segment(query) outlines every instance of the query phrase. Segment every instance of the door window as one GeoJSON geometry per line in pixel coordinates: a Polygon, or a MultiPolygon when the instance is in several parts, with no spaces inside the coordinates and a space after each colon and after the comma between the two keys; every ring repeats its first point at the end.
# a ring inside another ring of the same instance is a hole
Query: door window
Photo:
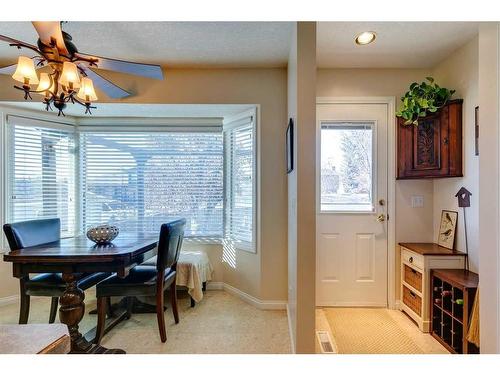
{"type": "Polygon", "coordinates": [[[374,206],[373,202],[375,181],[374,170],[374,138],[375,122],[326,122],[321,124],[321,161],[320,184],[320,212],[338,211],[347,212],[374,212],[374,206]]]}

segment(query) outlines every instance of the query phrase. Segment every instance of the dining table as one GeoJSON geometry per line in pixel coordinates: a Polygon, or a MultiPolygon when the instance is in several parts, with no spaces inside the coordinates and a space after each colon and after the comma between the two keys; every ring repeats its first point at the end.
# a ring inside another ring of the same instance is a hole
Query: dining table
{"type": "MultiPolygon", "coordinates": [[[[61,273],[66,287],[60,299],[59,320],[67,326],[71,342],[71,353],[108,354],[120,354],[126,352],[120,348],[110,349],[93,343],[95,328],[83,335],[79,330],[79,325],[85,313],[85,293],[77,285],[78,274],[85,273],[106,272],[115,273],[120,277],[126,277],[131,269],[156,255],[156,248],[158,240],[158,233],[138,232],[121,233],[111,243],[103,244],[96,244],[83,235],[62,239],[58,241],[42,245],[24,248],[4,254],[4,261],[13,263],[13,276],[17,278],[29,277],[31,273],[61,273]]],[[[126,313],[121,314],[113,314],[107,327],[110,329],[126,317],[126,313]]]]}

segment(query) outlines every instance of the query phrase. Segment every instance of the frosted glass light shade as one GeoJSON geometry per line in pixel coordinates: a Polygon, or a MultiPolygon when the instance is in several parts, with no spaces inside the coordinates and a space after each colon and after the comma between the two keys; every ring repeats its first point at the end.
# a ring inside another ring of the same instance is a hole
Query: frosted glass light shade
{"type": "Polygon", "coordinates": [[[77,97],[86,103],[89,102],[98,100],[97,96],[94,89],[93,83],[91,79],[87,77],[83,77],[81,82],[81,86],[78,92],[77,97]]]}
{"type": "Polygon", "coordinates": [[[74,63],[68,62],[64,62],[63,67],[59,81],[61,85],[65,86],[66,88],[75,90],[80,87],[80,78],[79,73],[77,67],[74,63]]]}
{"type": "Polygon", "coordinates": [[[18,60],[17,66],[16,70],[12,76],[12,78],[24,84],[38,84],[39,82],[34,65],[33,60],[29,58],[24,56],[20,56],[18,60]]]}
{"type": "Polygon", "coordinates": [[[38,86],[36,90],[40,94],[44,95],[47,90],[52,90],[53,83],[52,82],[50,77],[48,73],[41,73],[39,82],[38,86]]]}

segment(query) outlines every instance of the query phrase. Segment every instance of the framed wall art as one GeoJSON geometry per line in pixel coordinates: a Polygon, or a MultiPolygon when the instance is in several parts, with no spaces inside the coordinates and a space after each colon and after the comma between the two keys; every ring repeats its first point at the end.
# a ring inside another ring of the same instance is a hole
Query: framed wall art
{"type": "Polygon", "coordinates": [[[458,212],[455,211],[443,210],[441,215],[441,219],[438,238],[438,245],[445,247],[449,249],[454,249],[455,237],[457,221],[458,216],[458,212]]]}

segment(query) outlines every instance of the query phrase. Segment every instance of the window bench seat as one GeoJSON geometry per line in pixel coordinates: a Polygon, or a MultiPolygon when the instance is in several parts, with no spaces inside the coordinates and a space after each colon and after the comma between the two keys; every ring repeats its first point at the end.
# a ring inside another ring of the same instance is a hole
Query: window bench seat
{"type": "MultiPolygon", "coordinates": [[[[177,286],[186,287],[192,300],[192,306],[194,306],[193,302],[200,302],[203,297],[204,286],[207,281],[211,281],[212,279],[213,268],[206,253],[198,250],[186,250],[181,252],[177,265],[177,275],[176,282],[177,286]]],[[[156,265],[156,257],[153,257],[144,262],[145,265],[156,265]]]]}

